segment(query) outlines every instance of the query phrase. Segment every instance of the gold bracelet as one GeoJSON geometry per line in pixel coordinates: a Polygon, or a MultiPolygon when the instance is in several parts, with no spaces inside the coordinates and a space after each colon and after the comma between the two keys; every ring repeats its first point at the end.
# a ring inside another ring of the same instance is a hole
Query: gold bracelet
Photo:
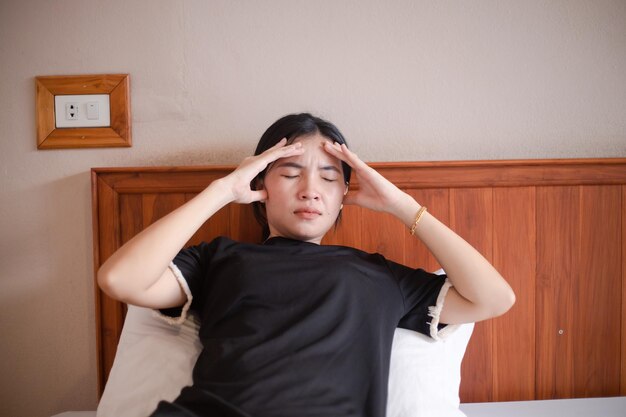
{"type": "Polygon", "coordinates": [[[411,227],[410,228],[410,235],[414,235],[418,224],[426,210],[427,210],[425,206],[422,206],[418,211],[416,215],[415,220],[411,227]]]}

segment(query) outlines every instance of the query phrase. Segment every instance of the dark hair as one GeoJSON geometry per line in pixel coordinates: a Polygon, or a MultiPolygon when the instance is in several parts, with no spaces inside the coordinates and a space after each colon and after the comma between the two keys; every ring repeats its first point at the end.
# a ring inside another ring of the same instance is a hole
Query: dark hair
{"type": "MultiPolygon", "coordinates": [[[[297,138],[318,133],[331,141],[348,145],[343,135],[335,125],[330,122],[314,116],[308,113],[302,113],[287,115],[279,119],[270,126],[263,134],[260,139],[256,149],[254,155],[258,155],[275,145],[283,138],[287,138],[287,144],[293,143],[297,138]]],[[[258,202],[254,202],[253,207],[255,218],[263,227],[263,239],[270,235],[264,206],[258,202]]],[[[344,180],[347,186],[349,184],[351,173],[351,167],[342,161],[342,165],[344,180]]],[[[251,184],[252,189],[256,189],[258,184],[265,176],[267,172],[267,168],[255,177],[251,184]]],[[[341,218],[341,212],[340,214],[337,220],[341,218]]]]}

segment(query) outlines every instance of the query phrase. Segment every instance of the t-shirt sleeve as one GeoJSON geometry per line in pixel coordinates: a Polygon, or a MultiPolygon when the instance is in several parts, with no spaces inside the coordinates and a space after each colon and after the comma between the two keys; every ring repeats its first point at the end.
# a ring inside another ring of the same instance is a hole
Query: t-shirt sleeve
{"type": "Polygon", "coordinates": [[[430,273],[422,269],[413,269],[397,263],[387,260],[389,266],[396,279],[403,298],[405,310],[404,315],[399,322],[398,327],[419,332],[436,340],[442,339],[457,327],[440,323],[439,318],[444,302],[446,293],[452,285],[445,274],[430,273]]]}
{"type": "Polygon", "coordinates": [[[201,310],[202,297],[200,297],[202,285],[207,276],[208,269],[215,252],[216,241],[215,240],[210,243],[202,242],[201,244],[182,249],[175,257],[170,264],[169,267],[174,274],[181,288],[188,298],[183,306],[158,310],[160,316],[166,321],[171,324],[180,324],[186,320],[188,311],[197,311],[201,310]]]}

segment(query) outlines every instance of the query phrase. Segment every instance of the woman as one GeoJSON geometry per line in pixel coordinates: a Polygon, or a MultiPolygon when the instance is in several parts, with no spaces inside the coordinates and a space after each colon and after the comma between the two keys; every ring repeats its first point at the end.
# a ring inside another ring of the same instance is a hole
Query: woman
{"type": "Polygon", "coordinates": [[[505,313],[516,299],[509,285],[478,252],[429,213],[413,199],[367,165],[346,147],[344,138],[333,124],[307,114],[294,114],[279,119],[263,134],[254,156],[246,158],[232,173],[212,183],[193,199],[144,230],[113,254],[98,271],[98,283],[108,295],[128,303],[160,310],[167,315],[184,317],[188,309],[197,313],[201,319],[200,336],[203,348],[193,371],[193,386],[185,388],[173,403],[162,402],[152,416],[251,416],[256,417],[353,416],[384,417],[391,345],[396,326],[411,329],[437,338],[444,325],[479,321],[505,313]],[[449,276],[439,277],[352,248],[319,245],[324,235],[338,220],[344,203],[393,214],[430,249],[449,276]],[[188,249],[180,250],[199,227],[218,210],[230,202],[253,204],[268,237],[261,245],[236,242],[224,237],[188,249]],[[360,191],[348,193],[351,170],[358,177],[360,191]]]}

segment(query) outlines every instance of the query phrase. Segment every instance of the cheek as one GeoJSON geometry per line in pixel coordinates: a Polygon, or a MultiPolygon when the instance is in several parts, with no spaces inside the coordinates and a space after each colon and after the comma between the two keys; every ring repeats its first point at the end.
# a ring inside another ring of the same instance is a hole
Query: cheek
{"type": "Polygon", "coordinates": [[[327,198],[328,206],[328,211],[339,211],[341,205],[343,201],[344,196],[343,189],[333,188],[328,194],[328,200],[327,198]]]}
{"type": "Polygon", "coordinates": [[[265,203],[265,206],[268,217],[274,219],[283,217],[292,205],[292,200],[288,197],[286,192],[283,188],[277,187],[268,187],[266,190],[268,194],[268,197],[265,203]]]}
{"type": "Polygon", "coordinates": [[[283,187],[281,187],[276,178],[273,178],[268,175],[264,184],[264,188],[268,195],[268,199],[278,199],[284,192],[283,187]]]}

